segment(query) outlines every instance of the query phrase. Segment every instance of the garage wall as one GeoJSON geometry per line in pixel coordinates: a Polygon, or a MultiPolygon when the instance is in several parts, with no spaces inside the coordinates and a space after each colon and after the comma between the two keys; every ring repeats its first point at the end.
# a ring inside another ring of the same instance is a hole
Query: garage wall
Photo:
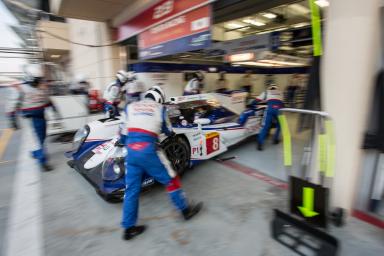
{"type": "MultiPolygon", "coordinates": [[[[115,79],[115,72],[120,68],[119,50],[117,46],[97,47],[90,47],[74,44],[70,44],[71,50],[71,62],[70,60],[72,77],[76,77],[76,75],[81,74],[88,77],[92,87],[94,88],[103,90],[108,83],[115,79]]],[[[74,19],[68,19],[69,31],[70,39],[78,43],[94,45],[101,45],[111,43],[110,31],[106,24],[107,23],[89,21],[74,19]]]]}
{"type": "MultiPolygon", "coordinates": [[[[162,87],[165,91],[167,96],[169,97],[182,95],[186,82],[183,81],[183,73],[167,73],[145,72],[141,73],[137,73],[138,81],[144,84],[144,88],[149,88],[160,83],[162,87]]],[[[267,75],[263,74],[252,74],[253,80],[253,94],[260,94],[264,90],[264,86],[267,75]]],[[[226,76],[230,89],[236,89],[240,88],[241,84],[241,79],[244,74],[235,74],[227,73],[226,76]]],[[[205,73],[205,91],[209,92],[215,90],[215,84],[218,77],[218,73],[205,73]]],[[[292,74],[275,74],[274,77],[277,85],[283,90],[287,87],[291,78],[292,74]]]]}

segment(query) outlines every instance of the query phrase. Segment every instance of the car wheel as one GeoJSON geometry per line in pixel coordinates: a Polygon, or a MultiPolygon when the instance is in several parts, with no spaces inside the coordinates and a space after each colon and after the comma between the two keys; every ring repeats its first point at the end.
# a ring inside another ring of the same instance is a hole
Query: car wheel
{"type": "Polygon", "coordinates": [[[180,136],[175,137],[165,141],[162,147],[165,152],[175,171],[180,175],[190,166],[190,147],[188,143],[184,138],[180,136]]]}

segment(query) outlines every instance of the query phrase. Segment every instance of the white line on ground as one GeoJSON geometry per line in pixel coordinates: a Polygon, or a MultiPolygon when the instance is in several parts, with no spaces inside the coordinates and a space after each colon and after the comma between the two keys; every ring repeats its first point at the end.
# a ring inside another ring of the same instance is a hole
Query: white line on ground
{"type": "Polygon", "coordinates": [[[21,140],[22,142],[19,154],[14,184],[7,230],[6,237],[5,252],[1,255],[8,256],[40,256],[44,255],[42,222],[41,199],[41,185],[39,168],[35,160],[30,157],[29,147],[32,143],[33,135],[29,129],[22,130],[21,140]]]}

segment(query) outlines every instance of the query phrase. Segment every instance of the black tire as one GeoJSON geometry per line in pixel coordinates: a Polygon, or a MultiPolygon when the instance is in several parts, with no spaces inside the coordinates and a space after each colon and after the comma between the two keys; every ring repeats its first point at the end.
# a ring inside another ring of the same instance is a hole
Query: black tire
{"type": "Polygon", "coordinates": [[[167,139],[161,146],[162,148],[165,152],[175,171],[180,175],[182,175],[186,169],[190,168],[190,147],[186,139],[181,136],[175,136],[175,137],[167,139]]]}

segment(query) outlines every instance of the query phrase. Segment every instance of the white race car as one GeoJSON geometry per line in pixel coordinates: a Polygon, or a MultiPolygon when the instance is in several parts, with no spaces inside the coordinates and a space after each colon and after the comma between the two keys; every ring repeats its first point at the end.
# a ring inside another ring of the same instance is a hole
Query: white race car
{"type": "MultiPolygon", "coordinates": [[[[246,108],[247,93],[239,92],[231,95],[212,93],[188,96],[173,97],[165,104],[175,133],[173,137],[160,136],[160,144],[166,153],[175,170],[180,174],[198,162],[212,158],[228,150],[229,147],[259,132],[264,114],[265,106],[254,105],[246,108]]],[[[123,194],[124,186],[124,150],[114,145],[118,140],[120,127],[123,118],[117,118],[103,119],[92,122],[79,130],[74,137],[73,150],[65,154],[72,159],[67,163],[80,173],[95,187],[97,192],[107,200],[120,199],[123,194]]],[[[155,182],[152,177],[144,177],[143,186],[147,186],[155,182]]]]}

